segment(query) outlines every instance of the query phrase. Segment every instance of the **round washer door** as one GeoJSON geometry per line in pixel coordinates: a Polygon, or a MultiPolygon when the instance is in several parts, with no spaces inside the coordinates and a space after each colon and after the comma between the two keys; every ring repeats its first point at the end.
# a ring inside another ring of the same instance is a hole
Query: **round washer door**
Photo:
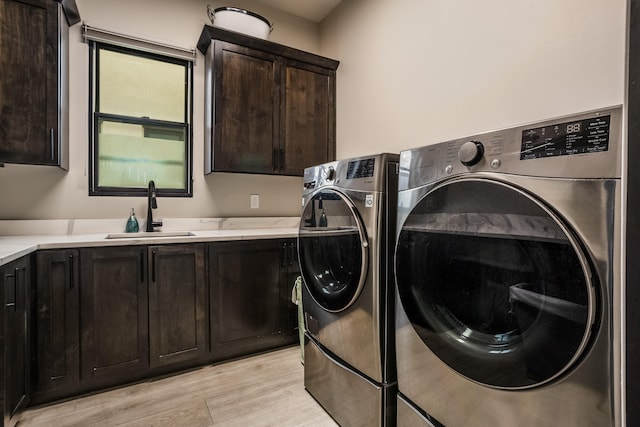
{"type": "Polygon", "coordinates": [[[300,226],[298,242],[299,260],[305,285],[316,303],[326,310],[332,312],[342,311],[352,305],[361,293],[366,277],[369,258],[368,251],[368,242],[365,229],[353,203],[341,192],[331,189],[322,189],[314,194],[305,206],[300,226]]]}
{"type": "Polygon", "coordinates": [[[599,310],[588,261],[573,234],[549,208],[527,193],[499,181],[466,178],[450,181],[434,188],[418,202],[402,225],[397,242],[395,262],[396,280],[402,306],[419,337],[437,357],[464,377],[483,385],[505,389],[526,389],[552,381],[572,368],[588,348],[599,310]]]}

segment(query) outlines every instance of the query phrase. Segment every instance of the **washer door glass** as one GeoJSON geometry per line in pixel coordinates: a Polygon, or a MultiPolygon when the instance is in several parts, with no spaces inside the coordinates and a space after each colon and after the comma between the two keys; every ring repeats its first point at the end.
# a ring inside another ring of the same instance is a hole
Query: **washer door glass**
{"type": "Polygon", "coordinates": [[[433,353],[458,373],[478,383],[498,388],[519,389],[533,387],[553,380],[571,368],[588,347],[598,309],[588,263],[572,233],[551,210],[526,193],[502,183],[485,179],[459,179],[434,188],[419,201],[403,224],[398,239],[395,264],[397,285],[402,305],[416,332],[433,353]]]}
{"type": "Polygon", "coordinates": [[[325,189],[315,193],[305,207],[301,221],[298,241],[299,259],[304,282],[314,300],[327,311],[337,312],[346,309],[358,298],[364,284],[368,262],[368,244],[365,230],[353,204],[344,194],[331,189],[325,189]]]}

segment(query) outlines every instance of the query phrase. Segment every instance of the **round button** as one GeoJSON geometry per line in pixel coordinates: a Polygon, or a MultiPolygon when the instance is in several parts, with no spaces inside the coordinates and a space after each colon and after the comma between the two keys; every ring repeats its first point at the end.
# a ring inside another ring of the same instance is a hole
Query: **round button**
{"type": "Polygon", "coordinates": [[[330,167],[323,169],[323,172],[322,172],[324,180],[329,181],[335,178],[335,170],[332,166],[328,166],[330,167]]]}
{"type": "Polygon", "coordinates": [[[484,154],[484,148],[481,142],[477,141],[466,141],[460,148],[458,152],[458,158],[463,165],[467,166],[471,166],[477,164],[482,158],[484,154]]]}
{"type": "Polygon", "coordinates": [[[490,162],[490,164],[491,168],[496,169],[498,169],[501,165],[501,160],[496,158],[490,162]]]}

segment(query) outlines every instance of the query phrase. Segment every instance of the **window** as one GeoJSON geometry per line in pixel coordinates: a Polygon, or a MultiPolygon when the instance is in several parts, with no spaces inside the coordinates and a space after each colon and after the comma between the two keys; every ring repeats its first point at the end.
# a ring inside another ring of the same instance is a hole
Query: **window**
{"type": "Polygon", "coordinates": [[[99,42],[91,41],[91,110],[90,179],[89,194],[99,196],[138,196],[146,194],[149,180],[154,180],[158,195],[192,197],[192,61],[99,42]]]}

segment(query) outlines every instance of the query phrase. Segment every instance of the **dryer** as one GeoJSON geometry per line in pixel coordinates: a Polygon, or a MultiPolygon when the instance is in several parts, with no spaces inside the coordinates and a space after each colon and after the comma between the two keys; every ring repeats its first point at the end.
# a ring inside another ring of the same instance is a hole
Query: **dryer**
{"type": "Polygon", "coordinates": [[[395,255],[395,276],[397,291],[396,331],[398,388],[397,413],[398,426],[565,426],[598,427],[620,425],[620,347],[621,215],[621,107],[614,107],[481,134],[400,152],[397,243],[395,255]]]}
{"type": "Polygon", "coordinates": [[[395,403],[396,385],[393,318],[394,302],[392,257],[394,248],[398,167],[398,155],[386,153],[332,162],[304,169],[303,209],[298,240],[299,261],[304,284],[302,297],[306,329],[304,351],[304,383],[307,390],[341,426],[387,426],[395,424],[395,403]]]}

